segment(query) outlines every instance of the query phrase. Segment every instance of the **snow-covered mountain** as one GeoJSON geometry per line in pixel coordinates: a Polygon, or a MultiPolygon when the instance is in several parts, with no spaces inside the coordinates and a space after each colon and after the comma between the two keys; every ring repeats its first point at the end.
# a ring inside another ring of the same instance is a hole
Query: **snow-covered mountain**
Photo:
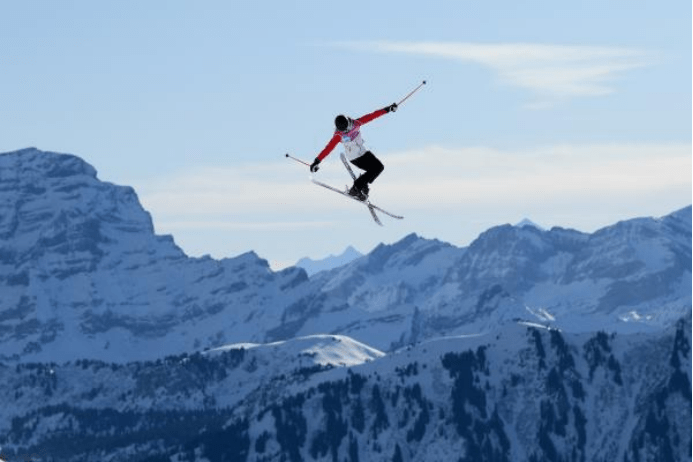
{"type": "Polygon", "coordinates": [[[490,334],[436,339],[384,355],[343,337],[310,337],[273,345],[230,346],[207,354],[181,355],[151,362],[112,364],[94,361],[0,367],[0,391],[15,398],[0,410],[0,436],[6,455],[37,454],[42,460],[177,461],[373,461],[628,461],[675,462],[689,459],[691,442],[691,316],[662,331],[636,335],[603,333],[575,334],[511,323],[490,334]]]}
{"type": "Polygon", "coordinates": [[[363,256],[363,255],[352,246],[348,246],[340,255],[331,255],[323,259],[318,260],[314,260],[308,257],[304,257],[297,262],[295,266],[304,269],[307,273],[309,277],[319,272],[329,270],[346,265],[354,260],[363,256]]]}
{"type": "Polygon", "coordinates": [[[26,149],[0,156],[0,293],[0,358],[56,361],[85,356],[118,361],[151,358],[214,346],[233,341],[261,341],[265,326],[279,323],[284,300],[294,298],[307,277],[304,271],[294,268],[275,273],[270,270],[267,262],[251,252],[230,259],[190,258],[177,247],[170,236],[156,236],[150,216],[141,206],[133,189],[99,181],[93,168],[75,156],[26,149]]]}
{"type": "Polygon", "coordinates": [[[691,436],[691,206],[661,218],[640,218],[624,221],[589,234],[567,229],[504,225],[490,229],[465,248],[412,234],[338,267],[309,276],[299,267],[275,272],[253,252],[222,260],[187,257],[169,236],[157,236],[133,189],[99,181],[94,168],[74,156],[28,149],[0,155],[0,397],[0,458],[8,460],[185,462],[190,461],[520,461],[689,461],[691,436]]]}
{"type": "Polygon", "coordinates": [[[621,222],[590,234],[559,228],[543,231],[534,227],[499,226],[482,233],[469,247],[459,248],[434,240],[423,239],[413,234],[392,245],[381,245],[365,256],[344,267],[315,275],[307,284],[312,287],[308,297],[286,310],[282,328],[269,332],[278,338],[307,334],[321,327],[326,331],[346,334],[385,351],[422,339],[492,330],[501,323],[517,319],[536,321],[573,332],[600,330],[629,332],[663,328],[691,310],[691,208],[687,207],[662,218],[642,218],[621,222]],[[343,312],[358,313],[357,320],[343,316],[343,312]]]}
{"type": "Polygon", "coordinates": [[[343,266],[308,277],[304,269],[290,268],[276,273],[254,252],[223,260],[187,257],[170,237],[155,235],[150,215],[141,206],[133,189],[99,181],[94,168],[75,156],[28,149],[0,155],[0,329],[0,361],[65,361],[80,357],[119,362],[152,359],[235,343],[267,343],[314,335],[347,335],[382,352],[440,336],[485,332],[517,319],[549,324],[567,331],[592,331],[598,328],[614,332],[643,331],[665,328],[691,310],[691,206],[661,218],[641,218],[618,223],[591,234],[559,228],[543,231],[535,227],[498,226],[483,233],[469,247],[461,248],[412,234],[393,244],[377,246],[372,252],[343,266]]]}

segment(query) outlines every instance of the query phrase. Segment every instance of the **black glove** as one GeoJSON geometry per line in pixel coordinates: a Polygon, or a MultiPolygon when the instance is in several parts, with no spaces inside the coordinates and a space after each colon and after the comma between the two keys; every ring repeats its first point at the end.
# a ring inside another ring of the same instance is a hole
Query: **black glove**
{"type": "Polygon", "coordinates": [[[311,165],[310,167],[310,171],[314,173],[318,171],[319,169],[319,165],[321,161],[321,160],[316,157],[314,161],[311,165]]]}
{"type": "Polygon", "coordinates": [[[390,112],[394,112],[397,110],[398,106],[396,103],[392,103],[392,104],[384,108],[388,113],[390,112]]]}

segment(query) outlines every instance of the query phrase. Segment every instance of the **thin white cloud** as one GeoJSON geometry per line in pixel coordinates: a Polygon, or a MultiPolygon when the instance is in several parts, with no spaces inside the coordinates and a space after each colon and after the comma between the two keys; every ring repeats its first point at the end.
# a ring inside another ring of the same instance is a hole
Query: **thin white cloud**
{"type": "MultiPolygon", "coordinates": [[[[431,146],[406,152],[380,153],[386,170],[373,188],[372,200],[385,208],[423,210],[427,213],[442,212],[472,203],[489,206],[538,205],[564,201],[592,204],[615,197],[632,202],[653,194],[679,197],[683,205],[691,195],[691,144],[658,144],[557,145],[524,150],[504,150],[480,147],[470,148],[450,148],[431,146]]],[[[137,188],[145,207],[152,212],[157,223],[173,228],[245,229],[318,228],[333,226],[349,213],[358,213],[358,205],[310,182],[307,174],[290,175],[291,167],[284,163],[270,163],[219,169],[200,169],[149,182],[137,188]]],[[[346,186],[348,178],[340,161],[328,158],[316,177],[334,186],[346,186]]]]}
{"type": "MultiPolygon", "coordinates": [[[[145,207],[155,211],[168,222],[182,223],[177,219],[168,219],[183,214],[194,218],[193,222],[219,222],[219,216],[231,216],[240,222],[257,223],[254,219],[248,221],[247,216],[279,216],[290,213],[303,212],[308,208],[319,211],[333,209],[335,201],[341,202],[335,193],[324,194],[324,190],[312,184],[307,167],[302,171],[288,162],[248,164],[233,167],[207,168],[203,167],[148,181],[137,188],[145,207]]],[[[346,185],[346,171],[328,167],[336,163],[333,158],[323,163],[323,168],[318,175],[335,185],[346,185]]]]}
{"type": "Polygon", "coordinates": [[[497,74],[499,80],[506,84],[530,90],[538,98],[527,106],[533,108],[547,108],[560,101],[578,97],[607,95],[615,91],[614,81],[627,71],[651,65],[653,56],[641,50],[619,47],[530,44],[523,43],[491,44],[436,42],[405,42],[375,41],[371,42],[339,42],[335,46],[364,51],[386,53],[400,53],[436,57],[480,64],[489,68],[497,74]]]}
{"type": "Polygon", "coordinates": [[[680,197],[681,204],[685,203],[691,188],[691,144],[605,144],[601,145],[560,145],[521,151],[507,151],[484,148],[451,149],[435,147],[391,156],[387,162],[392,178],[382,186],[382,194],[393,200],[406,194],[410,199],[407,205],[425,208],[434,204],[442,208],[452,208],[472,202],[489,206],[504,206],[569,202],[596,203],[618,197],[637,202],[638,198],[662,193],[680,197]]]}
{"type": "MultiPolygon", "coordinates": [[[[297,259],[306,255],[318,258],[351,244],[367,250],[380,242],[392,242],[412,232],[465,246],[486,228],[505,222],[516,222],[527,217],[547,227],[558,225],[587,231],[633,216],[664,214],[691,203],[691,144],[604,144],[600,145],[558,145],[522,150],[505,150],[481,147],[457,148],[434,146],[403,152],[380,152],[386,169],[372,189],[372,201],[386,209],[405,216],[401,221],[384,218],[384,228],[374,226],[364,207],[310,183],[308,172],[284,162],[250,164],[231,168],[202,168],[164,177],[135,186],[145,208],[151,212],[158,234],[172,234],[184,250],[192,255],[212,254],[216,257],[235,255],[252,249],[265,258],[297,259]]],[[[330,156],[316,176],[334,186],[346,185],[348,177],[338,158],[330,156]]],[[[273,268],[287,266],[274,262],[273,268]]]]}

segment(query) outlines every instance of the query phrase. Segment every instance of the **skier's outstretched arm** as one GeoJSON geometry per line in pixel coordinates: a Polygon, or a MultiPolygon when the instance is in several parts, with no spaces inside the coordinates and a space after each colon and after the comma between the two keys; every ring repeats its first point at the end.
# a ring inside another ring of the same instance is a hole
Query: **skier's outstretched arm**
{"type": "Polygon", "coordinates": [[[323,150],[318,154],[310,168],[311,172],[317,172],[319,167],[318,166],[323,159],[333,150],[340,141],[340,137],[335,133],[323,150]]]}
{"type": "Polygon", "coordinates": [[[321,161],[336,147],[340,140],[340,139],[339,135],[335,134],[333,136],[325,147],[316,158],[320,160],[321,161]]]}
{"type": "Polygon", "coordinates": [[[386,107],[360,117],[356,120],[361,124],[365,124],[381,116],[390,112],[396,111],[397,107],[396,102],[386,107]]]}

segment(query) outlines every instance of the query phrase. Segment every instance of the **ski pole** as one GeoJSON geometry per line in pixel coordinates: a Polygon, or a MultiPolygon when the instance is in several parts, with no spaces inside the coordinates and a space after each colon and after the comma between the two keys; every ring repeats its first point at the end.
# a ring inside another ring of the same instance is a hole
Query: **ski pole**
{"type": "Polygon", "coordinates": [[[310,167],[310,164],[292,156],[290,154],[286,153],[286,157],[310,167]]]}
{"type": "Polygon", "coordinates": [[[398,107],[400,105],[410,97],[424,85],[426,84],[426,81],[425,80],[411,92],[398,103],[397,102],[398,107]]]}

